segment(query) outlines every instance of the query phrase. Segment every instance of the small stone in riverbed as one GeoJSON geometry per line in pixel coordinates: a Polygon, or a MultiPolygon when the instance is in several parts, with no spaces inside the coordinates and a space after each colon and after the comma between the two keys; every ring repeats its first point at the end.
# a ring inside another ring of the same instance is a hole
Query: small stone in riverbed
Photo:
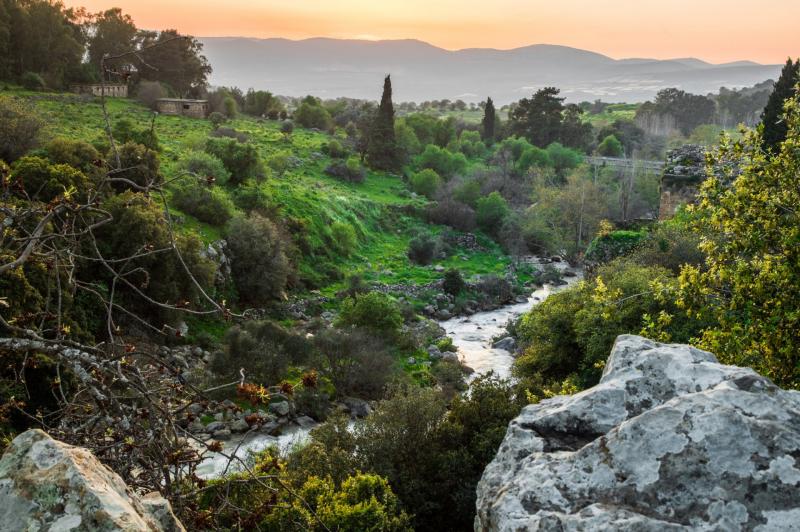
{"type": "Polygon", "coordinates": [[[227,429],[222,429],[214,432],[213,432],[212,436],[214,439],[221,440],[229,440],[231,436],[231,431],[227,429]]]}

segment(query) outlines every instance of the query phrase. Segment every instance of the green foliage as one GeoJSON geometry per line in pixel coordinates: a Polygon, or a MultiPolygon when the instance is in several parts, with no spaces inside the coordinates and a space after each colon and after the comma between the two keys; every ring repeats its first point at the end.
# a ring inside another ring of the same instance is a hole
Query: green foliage
{"type": "Polygon", "coordinates": [[[187,172],[193,175],[199,179],[205,180],[208,184],[225,185],[230,178],[230,173],[220,159],[206,152],[192,151],[182,156],[177,165],[179,171],[187,172]]]}
{"type": "Polygon", "coordinates": [[[624,151],[622,143],[612,134],[610,134],[603,139],[597,147],[597,153],[606,157],[619,157],[623,155],[624,151]]]}
{"type": "Polygon", "coordinates": [[[409,518],[402,510],[398,500],[385,479],[377,475],[357,474],[346,479],[338,490],[330,479],[308,478],[297,493],[298,497],[291,497],[287,507],[280,506],[266,518],[264,523],[269,528],[284,530],[293,529],[298,526],[310,531],[325,530],[337,530],[343,532],[401,532],[410,531],[409,518]]]}
{"type": "Polygon", "coordinates": [[[460,271],[454,268],[446,270],[443,281],[443,289],[448,295],[457,296],[466,288],[466,284],[462,276],[460,271]]]}
{"type": "Polygon", "coordinates": [[[563,146],[559,143],[553,143],[548,145],[546,150],[551,165],[559,176],[564,176],[567,171],[576,168],[582,162],[583,158],[580,153],[572,149],[563,146]]]}
{"type": "Polygon", "coordinates": [[[436,240],[428,232],[422,232],[409,241],[408,256],[409,260],[416,264],[425,265],[430,264],[434,259],[438,245],[436,240]]]}
{"type": "Polygon", "coordinates": [[[351,156],[344,162],[338,161],[334,162],[328,166],[325,170],[326,173],[332,176],[347,182],[360,183],[364,181],[365,175],[365,170],[357,156],[351,156]]]}
{"type": "Polygon", "coordinates": [[[226,122],[228,118],[225,114],[215,111],[209,114],[208,118],[214,128],[216,129],[226,122]]]}
{"type": "Polygon", "coordinates": [[[392,99],[392,89],[390,76],[387,75],[384,81],[383,92],[378,111],[370,128],[366,156],[366,160],[372,168],[384,170],[392,170],[398,168],[400,161],[395,135],[395,121],[392,99]]]}
{"type": "Polygon", "coordinates": [[[237,115],[238,111],[238,106],[236,100],[232,96],[228,95],[223,99],[223,103],[224,115],[229,118],[233,118],[237,115]]]}
{"type": "MultiPolygon", "coordinates": [[[[127,189],[132,189],[136,186],[143,187],[155,185],[161,183],[162,178],[159,172],[160,168],[160,163],[157,153],[144,145],[130,141],[116,148],[119,156],[120,171],[114,174],[112,178],[124,179],[131,182],[118,181],[113,184],[115,189],[119,191],[127,189]]],[[[116,168],[116,163],[112,153],[111,162],[116,168]]]]}
{"type": "MultiPolygon", "coordinates": [[[[314,345],[324,361],[321,371],[323,375],[329,378],[339,396],[352,396],[370,399],[378,399],[382,397],[386,385],[394,373],[394,359],[386,343],[371,330],[355,330],[345,331],[337,329],[325,328],[314,335],[314,345]]],[[[361,290],[352,292],[357,300],[361,290]]]]}
{"type": "Polygon", "coordinates": [[[425,196],[430,199],[434,199],[442,184],[442,179],[434,170],[427,168],[419,172],[413,174],[410,178],[411,189],[418,194],[425,196]]]}
{"type": "Polygon", "coordinates": [[[225,349],[215,354],[210,368],[215,374],[228,381],[239,379],[239,368],[244,368],[247,380],[265,386],[276,384],[283,379],[290,364],[300,364],[306,362],[311,353],[312,347],[303,335],[292,332],[271,321],[248,321],[241,325],[235,325],[228,330],[224,339],[225,349]]]}
{"type": "Polygon", "coordinates": [[[479,199],[476,203],[476,217],[478,226],[488,234],[496,234],[497,230],[501,227],[503,221],[510,214],[510,209],[506,201],[499,192],[496,191],[491,193],[487,196],[479,199]]]}
{"type": "Polygon", "coordinates": [[[594,265],[606,263],[619,257],[627,255],[633,251],[647,236],[646,232],[642,231],[618,230],[597,236],[590,242],[585,255],[585,261],[594,265]]]}
{"type": "Polygon", "coordinates": [[[476,179],[463,180],[454,190],[453,195],[454,199],[473,208],[477,206],[477,201],[482,197],[481,183],[476,179]]]}
{"type": "Polygon", "coordinates": [[[66,196],[85,197],[89,184],[88,180],[82,172],[66,164],[51,165],[47,160],[33,156],[27,156],[18,160],[14,165],[10,176],[11,180],[20,182],[24,188],[26,195],[33,200],[48,202],[60,196],[66,196]]]}
{"type": "Polygon", "coordinates": [[[174,188],[172,196],[172,204],[182,211],[193,216],[203,222],[218,226],[226,224],[233,217],[234,205],[230,198],[219,188],[215,186],[210,186],[205,183],[189,179],[174,188]]]}
{"type": "Polygon", "coordinates": [[[774,380],[780,387],[800,387],[800,336],[800,245],[800,221],[795,206],[800,204],[800,98],[796,97],[787,102],[787,137],[773,156],[761,151],[762,137],[750,131],[739,143],[724,141],[713,156],[715,164],[741,169],[741,174],[735,177],[730,170],[722,176],[709,178],[700,190],[693,226],[702,237],[700,248],[706,255],[705,267],[685,266],[681,273],[679,303],[692,314],[711,322],[699,338],[700,345],[715,353],[723,362],[750,367],[774,380]]]}
{"type": "Polygon", "coordinates": [[[226,232],[226,238],[231,252],[232,264],[232,276],[241,300],[249,303],[262,304],[277,300],[284,296],[288,278],[291,272],[291,266],[286,255],[287,245],[275,225],[269,219],[252,212],[248,217],[238,216],[230,222],[226,232]]]}
{"type": "Polygon", "coordinates": [[[415,163],[418,168],[425,169],[432,169],[439,175],[446,179],[463,172],[467,168],[468,162],[462,153],[452,153],[448,150],[444,149],[432,144],[428,144],[425,148],[421,155],[417,157],[415,163]]]}
{"type": "Polygon", "coordinates": [[[780,144],[786,139],[788,131],[788,124],[784,117],[784,107],[787,101],[793,98],[797,93],[797,85],[800,81],[800,58],[793,63],[790,57],[785,64],[770,96],[762,114],[763,131],[762,136],[762,144],[764,148],[772,153],[778,153],[780,149],[780,144]]]}
{"type": "Polygon", "coordinates": [[[409,157],[416,156],[421,150],[421,144],[417,138],[416,134],[413,128],[407,124],[405,120],[400,119],[395,121],[395,136],[397,149],[399,154],[403,161],[407,160],[409,157]]]}
{"type": "Polygon", "coordinates": [[[335,139],[331,139],[328,143],[324,148],[324,150],[330,157],[335,158],[343,158],[347,157],[348,153],[339,141],[335,139]]]}
{"type": "Polygon", "coordinates": [[[45,82],[43,78],[38,74],[34,72],[26,72],[20,76],[19,81],[20,85],[27,90],[34,91],[41,91],[45,89],[45,82]]]}
{"type": "Polygon", "coordinates": [[[334,222],[331,226],[331,237],[335,248],[344,256],[349,256],[354,252],[358,242],[357,236],[355,230],[352,225],[342,222],[334,222]]]}
{"type": "Polygon", "coordinates": [[[211,72],[211,67],[202,52],[202,43],[193,37],[179,34],[174,28],[158,32],[147,31],[139,32],[138,39],[142,51],[138,54],[145,66],[138,68],[138,75],[141,80],[157,81],[165,84],[172,88],[177,95],[184,96],[200,92],[207,85],[207,77],[211,72]]]}
{"type": "Polygon", "coordinates": [[[655,320],[660,320],[661,329],[656,340],[687,342],[699,328],[699,323],[680,312],[675,303],[669,300],[670,293],[677,285],[677,280],[669,271],[662,268],[641,266],[628,261],[617,260],[599,269],[596,277],[549,297],[521,318],[515,327],[523,354],[514,362],[514,372],[519,378],[542,382],[547,386],[557,385],[568,379],[581,389],[596,385],[615,339],[619,334],[638,334],[655,320]]]}
{"type": "Polygon", "coordinates": [[[516,170],[519,174],[523,174],[533,167],[544,168],[552,165],[553,164],[547,151],[535,146],[529,146],[518,157],[516,165],[516,170]]]}
{"type": "Polygon", "coordinates": [[[151,150],[160,151],[161,149],[157,135],[153,129],[148,127],[138,127],[131,119],[123,118],[115,122],[112,131],[115,142],[119,144],[132,143],[140,144],[151,150]]]}
{"type": "Polygon", "coordinates": [[[488,97],[484,108],[484,115],[482,121],[482,138],[489,144],[493,143],[495,138],[496,116],[496,112],[494,104],[491,98],[488,97]]]}
{"type": "Polygon", "coordinates": [[[101,158],[99,152],[91,145],[84,141],[57,137],[49,142],[45,147],[45,151],[49,160],[54,163],[61,164],[65,164],[80,170],[88,176],[96,175],[100,171],[99,167],[101,158]]]}
{"type": "Polygon", "coordinates": [[[36,146],[40,130],[44,124],[31,107],[21,100],[0,94],[0,159],[10,164],[36,146]]]}
{"type": "Polygon", "coordinates": [[[396,337],[403,322],[398,306],[390,297],[378,292],[370,292],[356,298],[346,298],[342,303],[339,315],[336,321],[336,325],[343,328],[350,327],[362,328],[392,338],[396,337]]]}
{"type": "Polygon", "coordinates": [[[256,148],[251,143],[241,143],[233,139],[219,139],[211,138],[207,140],[205,149],[207,153],[219,159],[223,164],[230,174],[230,184],[239,184],[249,179],[259,178],[263,170],[256,148]]]}
{"type": "Polygon", "coordinates": [[[333,124],[330,114],[321,104],[319,100],[306,98],[294,113],[293,118],[294,122],[300,126],[306,128],[315,128],[323,131],[327,131],[331,129],[333,124]]]}

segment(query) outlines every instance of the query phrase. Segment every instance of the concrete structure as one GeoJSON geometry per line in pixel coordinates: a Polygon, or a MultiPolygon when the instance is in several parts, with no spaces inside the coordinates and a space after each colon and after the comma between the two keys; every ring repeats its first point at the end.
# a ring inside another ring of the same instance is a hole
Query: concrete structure
{"type": "Polygon", "coordinates": [[[180,115],[198,118],[204,118],[208,115],[209,109],[209,105],[207,100],[178,99],[172,98],[162,98],[157,101],[157,109],[159,113],[170,115],[180,115]]]}
{"type": "Polygon", "coordinates": [[[128,86],[125,84],[111,83],[105,85],[98,83],[94,84],[72,85],[72,91],[78,94],[91,94],[100,98],[104,93],[106,97],[111,97],[128,98],[128,86]]]}
{"type": "Polygon", "coordinates": [[[696,145],[686,145],[670,151],[667,155],[667,160],[661,180],[660,193],[659,220],[671,219],[680,206],[694,203],[700,185],[706,178],[706,148],[696,145]]]}

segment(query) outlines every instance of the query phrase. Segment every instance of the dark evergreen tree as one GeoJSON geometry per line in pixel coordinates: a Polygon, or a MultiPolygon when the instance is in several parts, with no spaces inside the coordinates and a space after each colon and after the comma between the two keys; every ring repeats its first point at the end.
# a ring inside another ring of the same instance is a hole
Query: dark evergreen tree
{"type": "Polygon", "coordinates": [[[563,118],[562,113],[564,109],[563,98],[558,96],[560,91],[554,87],[546,87],[536,92],[531,98],[522,98],[512,110],[509,117],[509,129],[512,134],[524,137],[535,146],[544,147],[559,140],[563,118]]]}
{"type": "Polygon", "coordinates": [[[484,114],[482,122],[483,134],[483,140],[491,144],[495,138],[495,128],[496,112],[494,104],[491,98],[488,97],[484,109],[484,114]]]}
{"type": "Polygon", "coordinates": [[[762,114],[763,132],[763,145],[764,149],[777,154],[780,145],[785,139],[788,131],[786,122],[783,118],[785,101],[795,95],[796,86],[800,80],[800,59],[794,62],[789,58],[783,68],[780,77],[776,83],[762,114]]]}
{"type": "Polygon", "coordinates": [[[367,153],[367,161],[370,166],[377,169],[386,170],[396,169],[399,165],[394,127],[394,111],[392,101],[391,77],[387,74],[384,83],[382,99],[370,131],[367,153]]]}

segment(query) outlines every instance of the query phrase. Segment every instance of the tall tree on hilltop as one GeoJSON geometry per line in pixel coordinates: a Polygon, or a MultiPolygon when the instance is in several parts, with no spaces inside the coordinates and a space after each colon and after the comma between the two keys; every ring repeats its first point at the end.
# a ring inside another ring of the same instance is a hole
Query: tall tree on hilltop
{"type": "Polygon", "coordinates": [[[563,104],[564,98],[558,96],[560,92],[556,87],[546,87],[536,92],[531,98],[524,98],[520,100],[510,113],[509,120],[509,129],[513,134],[527,138],[534,146],[543,147],[559,140],[559,135],[561,131],[563,104]]]}
{"type": "Polygon", "coordinates": [[[130,69],[130,60],[106,63],[107,72],[100,72],[102,59],[106,55],[111,56],[120,55],[133,50],[137,29],[131,17],[125,14],[118,8],[113,8],[95,15],[91,27],[92,31],[88,41],[88,55],[89,61],[99,73],[101,77],[114,82],[125,81],[125,76],[130,69]]]}
{"type": "Polygon", "coordinates": [[[796,86],[800,80],[800,59],[794,62],[789,58],[783,68],[780,77],[776,83],[762,114],[763,131],[762,144],[763,148],[773,153],[778,153],[780,144],[786,139],[788,127],[784,117],[784,105],[786,101],[794,96],[796,92],[796,86]]]}
{"type": "Polygon", "coordinates": [[[387,170],[396,169],[398,165],[398,160],[394,126],[394,111],[392,101],[392,90],[390,77],[388,74],[385,79],[382,98],[370,132],[367,154],[367,161],[370,166],[377,169],[387,170]]]}
{"type": "Polygon", "coordinates": [[[206,58],[202,53],[203,44],[193,37],[181,35],[175,29],[168,29],[160,32],[140,31],[138,37],[142,61],[138,66],[140,79],[165,83],[171,87],[179,97],[196,97],[200,95],[207,85],[207,78],[212,69],[206,58]]]}
{"type": "Polygon", "coordinates": [[[484,114],[482,122],[483,132],[483,140],[489,143],[493,142],[495,138],[495,128],[496,112],[494,104],[491,97],[488,97],[484,109],[484,114]]]}

